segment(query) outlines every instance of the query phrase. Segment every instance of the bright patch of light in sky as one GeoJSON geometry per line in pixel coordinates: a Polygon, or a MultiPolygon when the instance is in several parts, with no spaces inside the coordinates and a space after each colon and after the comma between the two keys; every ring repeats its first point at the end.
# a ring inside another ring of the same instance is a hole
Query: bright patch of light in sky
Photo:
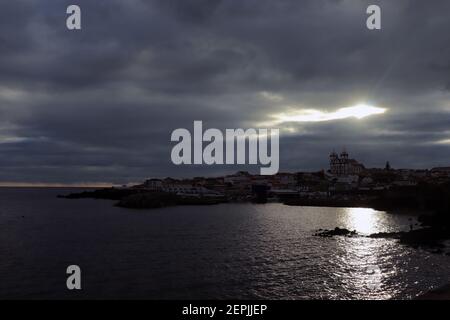
{"type": "Polygon", "coordinates": [[[442,139],[444,140],[440,140],[435,143],[439,144],[450,144],[450,139],[442,139]]]}
{"type": "Polygon", "coordinates": [[[294,122],[318,122],[336,120],[351,118],[362,119],[369,116],[374,115],[381,114],[385,113],[387,109],[383,108],[376,107],[364,104],[359,104],[354,106],[350,107],[341,108],[333,112],[326,112],[314,109],[306,109],[286,114],[282,114],[275,116],[276,121],[277,123],[294,122]]]}

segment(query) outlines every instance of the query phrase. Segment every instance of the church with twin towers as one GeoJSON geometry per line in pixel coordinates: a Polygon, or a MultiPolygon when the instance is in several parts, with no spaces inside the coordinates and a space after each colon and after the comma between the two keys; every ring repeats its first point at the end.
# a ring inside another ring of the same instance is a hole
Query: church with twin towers
{"type": "Polygon", "coordinates": [[[339,156],[334,150],[330,155],[330,170],[331,174],[339,176],[352,175],[357,175],[363,172],[365,168],[363,164],[359,163],[357,160],[349,158],[349,155],[345,149],[344,149],[339,156]]]}

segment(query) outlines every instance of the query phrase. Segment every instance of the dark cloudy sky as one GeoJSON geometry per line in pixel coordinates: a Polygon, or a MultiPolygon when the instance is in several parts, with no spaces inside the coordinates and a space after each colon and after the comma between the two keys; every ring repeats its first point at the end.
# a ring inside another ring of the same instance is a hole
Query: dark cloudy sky
{"type": "Polygon", "coordinates": [[[281,170],[317,170],[328,166],[328,154],[334,147],[338,151],[345,146],[352,156],[369,166],[383,166],[388,159],[394,167],[426,168],[450,164],[450,1],[411,1],[239,0],[154,1],[134,0],[13,0],[0,3],[0,182],[116,182],[138,181],[147,176],[177,176],[210,175],[233,172],[241,167],[173,166],[170,159],[170,133],[177,128],[192,128],[193,120],[203,120],[205,126],[219,128],[257,127],[274,119],[276,115],[309,109],[331,112],[360,103],[388,109],[386,113],[361,119],[350,118],[320,122],[286,122],[281,125],[280,158],[281,170]],[[370,31],[365,27],[366,9],[369,4],[379,4],[382,9],[382,31],[370,31]],[[71,32],[66,29],[66,6],[77,3],[82,9],[82,31],[71,32]]]}

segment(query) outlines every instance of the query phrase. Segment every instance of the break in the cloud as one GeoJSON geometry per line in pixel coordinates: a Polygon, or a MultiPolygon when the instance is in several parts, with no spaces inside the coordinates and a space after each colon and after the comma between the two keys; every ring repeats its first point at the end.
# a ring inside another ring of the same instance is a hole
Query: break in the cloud
{"type": "Polygon", "coordinates": [[[341,108],[335,111],[331,112],[324,112],[319,110],[309,109],[301,109],[298,111],[294,111],[289,113],[285,113],[272,116],[276,119],[271,123],[267,123],[272,126],[278,126],[284,123],[289,122],[317,122],[339,120],[350,118],[362,119],[369,116],[386,113],[386,109],[367,105],[365,104],[358,104],[358,105],[349,107],[341,108]]]}
{"type": "Polygon", "coordinates": [[[351,154],[371,166],[382,166],[388,159],[394,167],[429,167],[449,164],[450,82],[450,3],[445,0],[429,2],[417,0],[380,1],[320,0],[178,0],[104,0],[50,1],[17,0],[3,3],[0,13],[0,181],[51,183],[116,182],[136,181],[148,176],[222,174],[242,167],[176,167],[170,163],[170,133],[177,127],[191,128],[193,120],[203,120],[205,126],[220,128],[254,127],[262,123],[281,121],[282,132],[280,146],[282,170],[312,170],[326,167],[328,152],[345,146],[351,154]],[[65,27],[65,8],[74,2],[82,7],[83,28],[81,32],[69,32],[65,27]],[[382,9],[382,30],[373,32],[365,28],[365,10],[369,4],[379,4],[382,9]],[[359,102],[388,112],[357,118],[349,116],[359,102]]]}

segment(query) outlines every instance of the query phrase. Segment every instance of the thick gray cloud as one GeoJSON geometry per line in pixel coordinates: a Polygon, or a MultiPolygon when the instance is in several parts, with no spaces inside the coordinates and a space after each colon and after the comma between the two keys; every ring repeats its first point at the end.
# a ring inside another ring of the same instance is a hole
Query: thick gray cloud
{"type": "Polygon", "coordinates": [[[276,0],[154,0],[104,0],[50,1],[15,0],[4,3],[0,11],[0,181],[23,182],[116,182],[137,181],[148,176],[186,176],[222,174],[249,167],[233,167],[173,166],[170,160],[170,134],[176,127],[192,128],[193,120],[203,120],[205,126],[221,128],[255,127],[271,121],[275,115],[301,109],[313,109],[329,112],[361,102],[389,109],[386,113],[361,119],[347,119],[322,122],[283,123],[280,148],[281,170],[316,170],[327,167],[328,152],[345,146],[350,153],[370,166],[383,166],[388,159],[394,167],[429,167],[450,164],[450,47],[450,4],[447,0],[426,1],[276,0]],[[65,28],[66,7],[76,2],[82,9],[82,31],[72,32],[65,28]],[[379,4],[382,9],[382,31],[370,31],[365,27],[366,9],[369,4],[379,4]]]}

